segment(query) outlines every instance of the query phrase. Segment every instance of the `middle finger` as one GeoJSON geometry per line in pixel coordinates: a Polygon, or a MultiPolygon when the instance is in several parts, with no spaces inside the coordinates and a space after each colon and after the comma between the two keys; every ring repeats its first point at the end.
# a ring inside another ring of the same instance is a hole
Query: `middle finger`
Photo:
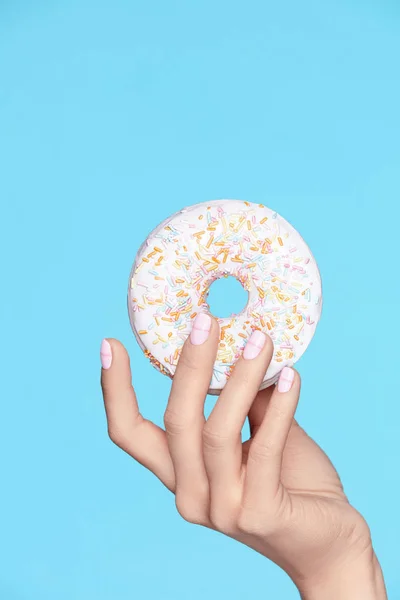
{"type": "Polygon", "coordinates": [[[191,334],[184,344],[173,380],[171,391],[164,419],[168,444],[175,472],[176,486],[176,504],[179,512],[188,521],[204,524],[208,514],[209,491],[202,450],[202,431],[204,423],[204,403],[212,376],[214,363],[216,357],[219,335],[218,322],[207,314],[201,312],[194,321],[191,334]]]}
{"type": "Polygon", "coordinates": [[[204,459],[212,491],[225,490],[231,485],[240,482],[242,462],[242,453],[241,432],[250,408],[259,389],[271,360],[273,351],[273,344],[271,339],[261,331],[255,330],[250,337],[245,348],[220,396],[204,428],[203,434],[204,448],[204,459]]]}

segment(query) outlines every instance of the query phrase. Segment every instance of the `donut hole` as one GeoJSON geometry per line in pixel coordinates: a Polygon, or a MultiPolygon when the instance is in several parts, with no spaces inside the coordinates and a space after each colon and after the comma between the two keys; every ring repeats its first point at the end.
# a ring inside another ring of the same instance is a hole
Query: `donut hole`
{"type": "Polygon", "coordinates": [[[233,276],[223,276],[213,282],[210,286],[208,294],[207,301],[210,311],[216,318],[228,318],[233,315],[241,313],[248,303],[249,295],[240,282],[233,276]]]}

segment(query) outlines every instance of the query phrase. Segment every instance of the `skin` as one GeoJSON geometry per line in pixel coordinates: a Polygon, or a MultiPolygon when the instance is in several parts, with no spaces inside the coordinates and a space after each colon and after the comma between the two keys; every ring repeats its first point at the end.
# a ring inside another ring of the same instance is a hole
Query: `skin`
{"type": "Polygon", "coordinates": [[[157,476],[175,496],[177,510],[186,521],[216,530],[252,548],[280,566],[295,583],[303,600],[382,600],[387,598],[381,569],[373,549],[369,527],[358,511],[349,503],[336,470],[322,449],[307,435],[294,418],[300,392],[300,377],[296,371],[291,391],[280,393],[276,385],[260,392],[259,388],[272,357],[273,345],[268,337],[259,355],[251,360],[240,357],[208,420],[204,416],[204,404],[212,373],[219,337],[218,323],[213,319],[209,338],[202,345],[193,345],[189,337],[185,343],[173,381],[164,420],[165,431],[141,416],[132,383],[128,354],[120,342],[109,338],[113,360],[109,369],[102,369],[102,384],[110,439],[157,476]],[[250,424],[251,438],[242,444],[241,431],[247,418],[250,424]]]}

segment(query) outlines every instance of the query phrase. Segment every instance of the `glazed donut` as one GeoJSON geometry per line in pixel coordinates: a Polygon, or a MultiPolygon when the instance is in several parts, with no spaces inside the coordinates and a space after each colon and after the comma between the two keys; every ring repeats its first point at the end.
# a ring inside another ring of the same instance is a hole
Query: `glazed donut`
{"type": "Polygon", "coordinates": [[[318,266],[307,245],[294,228],[274,211],[260,204],[234,200],[221,200],[197,204],[184,209],[163,222],[151,233],[138,251],[129,279],[128,302],[131,326],[139,344],[153,365],[164,374],[173,377],[182,347],[191,330],[193,320],[199,312],[208,311],[207,296],[211,283],[222,276],[234,276],[248,292],[248,303],[241,313],[218,319],[220,327],[220,341],[209,392],[218,395],[226,382],[252,331],[259,328],[270,336],[274,345],[273,358],[264,378],[261,389],[275,383],[283,367],[293,365],[302,355],[311,341],[321,314],[322,303],[321,282],[318,266]]]}

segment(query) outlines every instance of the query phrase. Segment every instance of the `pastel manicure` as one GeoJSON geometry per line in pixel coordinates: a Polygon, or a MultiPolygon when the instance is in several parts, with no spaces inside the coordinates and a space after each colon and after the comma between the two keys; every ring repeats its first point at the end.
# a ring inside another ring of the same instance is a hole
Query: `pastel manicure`
{"type": "Polygon", "coordinates": [[[257,357],[261,351],[265,344],[266,339],[266,335],[259,330],[254,330],[248,340],[243,353],[243,358],[248,359],[253,359],[257,357]]]}
{"type": "Polygon", "coordinates": [[[199,313],[194,320],[190,336],[190,340],[193,345],[200,345],[204,343],[207,339],[209,335],[211,328],[212,323],[211,318],[208,314],[204,313],[199,313]]]}
{"type": "Polygon", "coordinates": [[[291,390],[294,378],[294,370],[288,367],[284,367],[282,371],[281,372],[278,383],[278,391],[281,393],[285,393],[291,390]]]}
{"type": "Polygon", "coordinates": [[[101,362],[103,369],[109,369],[111,365],[112,361],[112,354],[111,347],[108,341],[104,339],[102,342],[100,352],[101,362]]]}

